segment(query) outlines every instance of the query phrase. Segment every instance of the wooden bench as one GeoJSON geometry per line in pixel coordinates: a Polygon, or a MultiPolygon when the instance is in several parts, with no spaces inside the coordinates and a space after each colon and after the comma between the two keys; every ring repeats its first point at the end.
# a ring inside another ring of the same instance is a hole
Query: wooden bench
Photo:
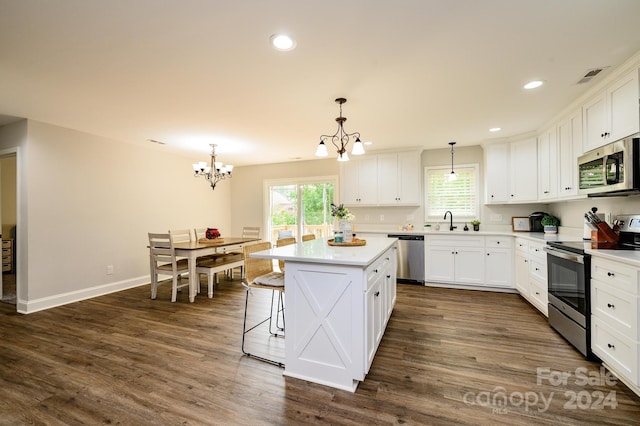
{"type": "Polygon", "coordinates": [[[217,273],[238,267],[244,267],[244,256],[241,254],[230,254],[214,257],[216,258],[208,258],[198,261],[196,268],[196,274],[206,274],[208,277],[208,297],[213,298],[213,292],[214,276],[217,283],[217,273]]]}

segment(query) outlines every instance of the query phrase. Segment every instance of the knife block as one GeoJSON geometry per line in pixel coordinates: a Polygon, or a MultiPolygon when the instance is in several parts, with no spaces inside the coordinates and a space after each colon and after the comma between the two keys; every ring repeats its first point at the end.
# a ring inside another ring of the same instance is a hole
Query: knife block
{"type": "Polygon", "coordinates": [[[609,226],[606,222],[602,222],[594,224],[599,230],[592,230],[591,235],[591,240],[597,242],[609,242],[611,243],[618,242],[619,237],[609,226]]]}

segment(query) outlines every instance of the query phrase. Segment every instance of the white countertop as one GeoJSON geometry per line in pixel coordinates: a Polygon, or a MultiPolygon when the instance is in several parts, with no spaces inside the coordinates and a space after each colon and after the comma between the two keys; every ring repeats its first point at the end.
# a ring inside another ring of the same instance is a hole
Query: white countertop
{"type": "Polygon", "coordinates": [[[317,239],[262,251],[251,254],[251,257],[271,259],[278,259],[286,261],[361,266],[366,266],[370,264],[381,255],[398,240],[394,238],[388,238],[382,235],[379,237],[369,237],[365,238],[367,243],[363,246],[329,246],[326,239],[317,239]]]}
{"type": "Polygon", "coordinates": [[[629,264],[634,267],[640,267],[640,251],[634,250],[623,250],[601,249],[595,249],[591,248],[590,242],[585,244],[585,252],[593,256],[625,263],[629,264]]]}

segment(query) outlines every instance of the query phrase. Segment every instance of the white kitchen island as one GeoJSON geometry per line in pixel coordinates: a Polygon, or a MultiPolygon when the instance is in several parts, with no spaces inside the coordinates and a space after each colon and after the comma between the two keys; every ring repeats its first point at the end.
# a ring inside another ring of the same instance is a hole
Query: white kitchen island
{"type": "Polygon", "coordinates": [[[285,375],[353,392],[366,376],[394,306],[396,298],[397,238],[369,237],[365,246],[329,246],[326,239],[318,239],[255,253],[251,257],[285,260],[285,375]]]}

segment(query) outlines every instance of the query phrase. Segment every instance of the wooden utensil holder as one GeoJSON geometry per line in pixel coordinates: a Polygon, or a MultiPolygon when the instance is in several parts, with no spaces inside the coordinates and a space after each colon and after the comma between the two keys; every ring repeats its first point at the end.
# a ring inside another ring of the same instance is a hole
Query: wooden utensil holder
{"type": "Polygon", "coordinates": [[[597,242],[606,242],[613,243],[618,241],[619,237],[609,226],[606,222],[601,222],[594,225],[599,229],[597,230],[592,230],[591,235],[591,240],[597,242]]]}

